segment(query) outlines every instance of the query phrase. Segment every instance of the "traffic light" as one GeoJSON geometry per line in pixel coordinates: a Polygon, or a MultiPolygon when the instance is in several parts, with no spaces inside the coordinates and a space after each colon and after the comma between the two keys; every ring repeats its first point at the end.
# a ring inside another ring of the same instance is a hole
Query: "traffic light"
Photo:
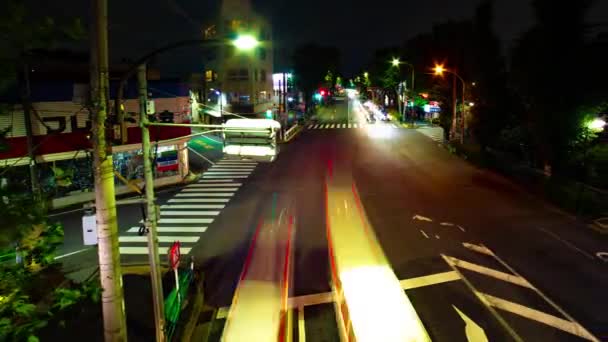
{"type": "Polygon", "coordinates": [[[320,93],[321,96],[325,96],[326,92],[323,90],[321,90],[320,93]]]}
{"type": "Polygon", "coordinates": [[[266,118],[271,119],[272,119],[273,115],[272,114],[272,110],[270,109],[268,109],[265,114],[266,118]]]}

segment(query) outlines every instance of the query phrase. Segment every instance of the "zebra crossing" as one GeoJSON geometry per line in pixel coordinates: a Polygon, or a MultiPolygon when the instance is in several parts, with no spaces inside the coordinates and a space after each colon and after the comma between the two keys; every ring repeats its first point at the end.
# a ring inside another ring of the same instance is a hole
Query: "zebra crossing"
{"type": "MultiPolygon", "coordinates": [[[[369,125],[365,123],[319,123],[317,124],[309,124],[305,127],[310,130],[313,129],[356,129],[363,128],[369,125]]],[[[394,123],[384,123],[383,125],[390,128],[399,128],[400,126],[394,123]]]]}
{"type": "MultiPolygon", "coordinates": [[[[176,241],[180,241],[182,254],[188,254],[227,204],[243,184],[243,180],[250,176],[257,166],[257,162],[226,159],[222,159],[204,173],[197,183],[187,185],[160,207],[159,218],[157,225],[159,251],[162,255],[176,241]]],[[[139,234],[141,226],[133,226],[119,236],[119,250],[121,255],[148,256],[147,237],[139,234]]],[[[143,219],[138,223],[143,226],[143,219]]]]}
{"type": "Polygon", "coordinates": [[[441,143],[443,143],[444,139],[443,127],[433,126],[426,126],[424,127],[418,128],[417,131],[428,137],[436,142],[441,143]]]}

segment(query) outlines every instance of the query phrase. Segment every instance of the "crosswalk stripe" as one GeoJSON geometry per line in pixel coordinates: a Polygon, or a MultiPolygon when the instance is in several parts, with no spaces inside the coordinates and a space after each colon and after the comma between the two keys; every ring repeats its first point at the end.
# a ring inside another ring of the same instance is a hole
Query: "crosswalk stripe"
{"type": "MultiPolygon", "coordinates": [[[[148,248],[146,247],[120,247],[119,249],[119,253],[121,254],[134,255],[148,255],[148,248]]],[[[181,249],[181,253],[184,254],[189,254],[191,250],[191,248],[183,247],[181,249]]]]}
{"type": "Polygon", "coordinates": [[[228,164],[217,164],[212,167],[213,168],[217,168],[236,169],[247,169],[254,168],[257,166],[255,165],[246,165],[228,164]]]}
{"type": "Polygon", "coordinates": [[[351,128],[352,127],[351,123],[348,123],[348,128],[351,128]]]}
{"type": "Polygon", "coordinates": [[[253,161],[239,160],[221,160],[217,163],[215,164],[219,165],[223,165],[221,164],[228,165],[257,165],[257,162],[253,161]]]}
{"type": "Polygon", "coordinates": [[[346,128],[346,124],[343,123],[342,126],[342,128],[346,128]]]}
{"type": "Polygon", "coordinates": [[[204,173],[204,175],[247,175],[251,174],[252,171],[247,170],[231,171],[233,170],[229,171],[209,171],[204,173]]]}
{"type": "Polygon", "coordinates": [[[187,223],[196,224],[209,224],[213,222],[215,220],[212,218],[161,218],[158,222],[159,226],[161,224],[185,224],[183,223],[189,224],[187,223]]]}
{"type": "Polygon", "coordinates": [[[353,126],[354,128],[358,128],[358,124],[356,123],[354,123],[353,126]]]}
{"type": "Polygon", "coordinates": [[[200,183],[190,184],[185,187],[187,188],[207,188],[228,187],[239,187],[243,184],[241,183],[226,183],[225,181],[222,183],[214,183],[198,184],[200,183]]]}
{"type": "Polygon", "coordinates": [[[309,124],[307,128],[310,129],[312,129],[313,125],[314,124],[309,124]]]}
{"type": "Polygon", "coordinates": [[[183,189],[182,192],[201,192],[205,191],[212,192],[224,192],[226,191],[233,192],[238,190],[238,188],[202,188],[204,189],[196,188],[186,188],[188,189],[183,189]]]}
{"type": "Polygon", "coordinates": [[[331,128],[333,129],[334,128],[334,124],[332,123],[330,127],[331,128]]]}
{"type": "MultiPolygon", "coordinates": [[[[157,227],[157,232],[162,233],[204,233],[207,229],[207,227],[202,226],[204,227],[157,227]]],[[[139,227],[133,227],[126,231],[129,233],[139,233],[139,227]]]]}
{"type": "Polygon", "coordinates": [[[317,129],[319,125],[317,124],[311,125],[312,127],[312,129],[317,129]]]}
{"type": "Polygon", "coordinates": [[[208,178],[225,179],[242,178],[246,178],[250,176],[248,175],[215,175],[211,174],[211,175],[204,174],[203,177],[204,178],[208,178]]]}
{"type": "Polygon", "coordinates": [[[168,203],[227,203],[231,200],[230,199],[218,198],[198,198],[192,199],[180,198],[178,199],[172,199],[168,200],[168,203]]]}
{"type": "Polygon", "coordinates": [[[226,206],[224,205],[219,205],[215,204],[211,205],[207,204],[193,204],[189,205],[163,205],[159,208],[164,209],[222,209],[226,206]]]}
{"type": "MultiPolygon", "coordinates": [[[[160,235],[157,237],[159,242],[170,243],[178,241],[185,243],[193,243],[197,242],[200,238],[199,236],[168,236],[160,235]]],[[[126,243],[147,243],[147,236],[119,236],[119,242],[126,243]]]]}
{"type": "Polygon", "coordinates": [[[248,171],[251,172],[256,169],[254,168],[256,167],[240,167],[236,168],[224,167],[219,166],[221,167],[213,167],[206,171],[209,172],[218,172],[216,171],[225,172],[244,172],[248,171]]]}
{"type": "Polygon", "coordinates": [[[200,197],[198,198],[207,197],[232,197],[234,194],[234,192],[226,192],[224,193],[198,193],[194,194],[190,193],[179,193],[174,196],[176,197],[200,197]]]}
{"type": "Polygon", "coordinates": [[[204,210],[206,211],[201,210],[193,211],[184,211],[168,210],[164,210],[166,211],[161,210],[160,215],[163,216],[215,216],[219,215],[220,211],[212,211],[204,210]]]}
{"type": "Polygon", "coordinates": [[[209,184],[230,182],[229,180],[223,179],[200,179],[198,182],[198,184],[209,184]]]}

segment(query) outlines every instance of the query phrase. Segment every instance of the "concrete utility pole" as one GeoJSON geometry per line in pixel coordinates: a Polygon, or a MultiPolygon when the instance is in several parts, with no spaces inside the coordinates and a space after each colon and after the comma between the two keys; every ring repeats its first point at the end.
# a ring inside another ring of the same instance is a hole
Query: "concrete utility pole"
{"type": "Polygon", "coordinates": [[[35,199],[40,201],[41,197],[41,193],[36,164],[36,157],[34,151],[35,150],[34,143],[34,136],[31,117],[32,111],[30,81],[29,79],[30,67],[26,61],[22,68],[22,105],[24,116],[24,120],[26,131],[27,150],[29,159],[29,168],[31,189],[35,199]]]}
{"type": "Polygon", "coordinates": [[[107,0],[92,0],[95,23],[93,33],[97,44],[91,44],[92,61],[98,64],[90,70],[94,76],[91,80],[92,97],[94,110],[93,119],[93,142],[96,219],[97,227],[99,268],[102,291],[101,298],[104,326],[104,336],[106,342],[127,341],[125,314],[118,237],[112,152],[111,146],[106,143],[106,122],[108,106],[108,100],[107,95],[109,87],[107,25],[107,0]]]}
{"type": "Polygon", "coordinates": [[[457,111],[456,104],[457,106],[456,93],[456,75],[452,75],[453,80],[452,89],[452,110],[453,114],[452,125],[451,129],[450,140],[454,140],[454,135],[456,134],[457,122],[457,111]]]}
{"type": "Polygon", "coordinates": [[[147,81],[146,64],[138,66],[137,74],[139,94],[140,120],[140,124],[142,131],[142,147],[144,164],[145,184],[145,189],[147,208],[147,213],[145,223],[147,234],[148,249],[154,308],[156,335],[156,342],[165,342],[164,297],[162,284],[159,253],[158,250],[157,225],[156,208],[154,190],[154,181],[151,149],[150,135],[148,127],[147,104],[147,81]]]}

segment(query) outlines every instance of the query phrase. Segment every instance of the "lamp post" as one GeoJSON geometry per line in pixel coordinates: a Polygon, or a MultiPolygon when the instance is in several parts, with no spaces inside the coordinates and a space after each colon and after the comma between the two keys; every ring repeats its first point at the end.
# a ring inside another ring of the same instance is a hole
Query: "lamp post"
{"type": "MultiPolygon", "coordinates": [[[[465,96],[466,82],[455,72],[451,70],[446,69],[443,65],[435,65],[434,70],[435,75],[443,76],[443,73],[449,73],[451,74],[462,82],[462,108],[461,112],[462,120],[462,130],[460,140],[462,145],[464,142],[464,137],[466,130],[465,105],[465,96]]],[[[456,110],[455,91],[454,94],[453,117],[451,130],[454,134],[456,130],[456,110]]],[[[453,86],[455,90],[455,82],[453,86]]]]}
{"type": "MultiPolygon", "coordinates": [[[[393,58],[391,61],[392,66],[397,67],[399,67],[399,65],[403,64],[409,67],[411,71],[411,80],[410,87],[412,94],[411,98],[414,98],[413,91],[414,93],[415,77],[415,70],[414,65],[406,61],[402,61],[398,58],[393,58]]],[[[407,102],[406,102],[404,98],[404,104],[403,113],[401,113],[404,121],[405,121],[405,114],[407,102]]]]}

